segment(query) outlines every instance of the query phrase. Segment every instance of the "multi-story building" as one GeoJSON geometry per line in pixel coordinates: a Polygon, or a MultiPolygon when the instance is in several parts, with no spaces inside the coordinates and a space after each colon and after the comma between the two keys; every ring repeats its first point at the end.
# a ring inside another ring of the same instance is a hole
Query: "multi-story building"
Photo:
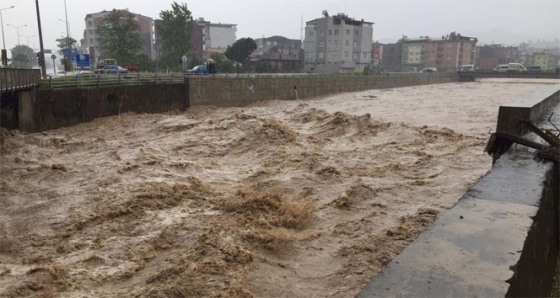
{"type": "Polygon", "coordinates": [[[383,52],[384,46],[378,42],[376,42],[372,44],[372,64],[377,67],[383,63],[382,59],[383,57],[383,52]]]}
{"type": "MultiPolygon", "coordinates": [[[[96,28],[107,14],[111,13],[111,11],[103,11],[97,13],[87,14],[85,18],[86,28],[84,31],[83,38],[81,44],[81,52],[90,54],[90,59],[97,61],[101,58],[111,58],[109,57],[103,57],[103,48],[99,41],[99,37],[96,33],[96,28]]],[[[139,28],[139,34],[142,41],[142,46],[141,53],[153,60],[156,55],[154,45],[154,30],[153,19],[139,14],[131,13],[137,23],[139,28]]],[[[128,10],[121,10],[127,13],[130,13],[128,10]]]]}
{"type": "Polygon", "coordinates": [[[484,45],[476,48],[475,63],[476,69],[483,70],[493,70],[497,65],[502,64],[515,63],[520,62],[519,52],[518,47],[513,47],[509,46],[507,47],[499,45],[484,45]]]}
{"type": "Polygon", "coordinates": [[[304,45],[305,54],[304,59],[304,70],[312,72],[321,72],[325,73],[338,72],[362,72],[366,66],[372,63],[371,59],[373,27],[374,23],[350,18],[347,15],[340,13],[334,16],[329,16],[327,12],[323,10],[323,17],[310,21],[306,22],[304,45]]]}
{"type": "Polygon", "coordinates": [[[389,44],[383,44],[383,51],[381,56],[381,60],[380,64],[383,69],[387,71],[397,71],[402,69],[401,61],[402,59],[402,49],[401,40],[397,43],[389,44]]]}
{"type": "Polygon", "coordinates": [[[291,71],[300,70],[302,67],[303,57],[302,42],[298,39],[290,39],[280,36],[273,36],[271,37],[254,39],[257,46],[256,50],[251,54],[250,58],[253,63],[258,62],[265,62],[269,64],[269,68],[273,72],[291,71]]]}
{"type": "Polygon", "coordinates": [[[423,67],[435,67],[442,71],[457,69],[460,65],[473,64],[475,57],[475,50],[477,39],[475,38],[462,36],[453,32],[452,33],[439,39],[433,39],[427,36],[422,36],[417,39],[409,39],[405,35],[401,41],[402,49],[401,66],[405,69],[412,67],[422,68],[423,67]]]}
{"type": "MultiPolygon", "coordinates": [[[[212,23],[203,19],[205,18],[200,18],[195,21],[195,28],[199,27],[202,31],[202,46],[203,58],[209,58],[212,53],[224,53],[229,45],[230,47],[236,40],[237,25],[235,24],[212,23]]],[[[197,46],[194,42],[193,44],[193,49],[197,46]]]]}
{"type": "Polygon", "coordinates": [[[540,66],[543,71],[554,71],[558,67],[560,59],[560,55],[555,54],[550,50],[543,50],[538,52],[534,52],[526,55],[525,66],[540,66]]]}
{"type": "MultiPolygon", "coordinates": [[[[406,68],[415,67],[420,68],[425,66],[425,58],[424,56],[428,40],[423,38],[415,39],[409,39],[405,37],[401,44],[402,49],[401,64],[406,68]]],[[[434,68],[435,66],[429,66],[434,68]]]]}
{"type": "MultiPolygon", "coordinates": [[[[191,38],[191,47],[188,55],[191,57],[201,59],[208,59],[212,53],[224,53],[228,46],[231,46],[236,40],[236,25],[232,24],[217,24],[206,21],[202,18],[197,19],[199,20],[194,20],[191,38]]],[[[156,38],[155,47],[158,52],[158,57],[162,56],[165,45],[163,41],[157,33],[157,27],[163,20],[155,20],[156,28],[156,38]]]]}

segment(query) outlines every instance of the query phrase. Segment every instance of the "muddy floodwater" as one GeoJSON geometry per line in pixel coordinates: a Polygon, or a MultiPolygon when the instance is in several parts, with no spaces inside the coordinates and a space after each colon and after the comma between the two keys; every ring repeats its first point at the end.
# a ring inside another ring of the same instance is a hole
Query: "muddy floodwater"
{"type": "Polygon", "coordinates": [[[449,208],[491,167],[491,157],[483,152],[489,133],[494,131],[499,106],[558,82],[554,80],[521,80],[489,79],[473,83],[458,83],[358,92],[300,101],[267,101],[241,108],[192,107],[186,111],[163,114],[123,114],[69,127],[32,134],[0,129],[0,297],[352,297],[428,225],[449,208]]]}

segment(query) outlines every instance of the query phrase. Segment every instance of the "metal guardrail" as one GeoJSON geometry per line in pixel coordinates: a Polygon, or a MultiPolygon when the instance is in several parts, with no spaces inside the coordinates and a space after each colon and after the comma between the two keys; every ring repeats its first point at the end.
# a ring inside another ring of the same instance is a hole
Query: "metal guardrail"
{"type": "Polygon", "coordinates": [[[61,77],[50,77],[46,79],[42,79],[39,83],[39,88],[53,89],[58,88],[83,88],[92,87],[115,86],[144,85],[142,84],[166,84],[181,83],[185,80],[183,74],[158,74],[154,73],[118,74],[97,74],[87,73],[61,77]]]}
{"type": "Polygon", "coordinates": [[[190,79],[239,78],[299,78],[334,77],[345,77],[349,78],[356,77],[366,77],[370,76],[383,77],[390,76],[394,77],[417,76],[447,76],[451,73],[438,72],[430,73],[384,72],[386,73],[371,73],[366,75],[362,73],[338,73],[334,74],[314,73],[225,73],[209,75],[183,75],[182,73],[174,74],[141,73],[131,74],[94,74],[90,73],[73,75],[62,77],[50,77],[40,81],[39,87],[48,89],[67,88],[82,88],[112,86],[121,86],[151,84],[163,84],[182,83],[185,78],[190,79]]]}
{"type": "Polygon", "coordinates": [[[1,68],[0,68],[0,92],[20,90],[36,86],[39,84],[40,76],[40,70],[30,69],[1,68]]]}

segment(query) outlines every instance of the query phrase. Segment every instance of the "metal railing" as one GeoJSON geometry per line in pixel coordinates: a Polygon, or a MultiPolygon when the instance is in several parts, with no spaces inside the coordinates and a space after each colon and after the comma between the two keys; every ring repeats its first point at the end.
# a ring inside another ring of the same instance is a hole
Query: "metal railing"
{"type": "Polygon", "coordinates": [[[33,87],[39,85],[40,75],[40,70],[30,69],[0,68],[0,92],[9,91],[13,91],[33,87]]]}
{"type": "Polygon", "coordinates": [[[167,84],[180,83],[184,82],[184,78],[183,74],[168,74],[146,73],[124,74],[96,74],[89,73],[85,74],[81,74],[57,77],[50,77],[46,79],[42,79],[39,83],[40,88],[54,89],[57,88],[83,88],[92,87],[115,86],[141,85],[146,84],[167,84]]]}
{"type": "Polygon", "coordinates": [[[238,78],[299,78],[306,77],[310,78],[317,77],[333,76],[342,77],[355,77],[376,76],[380,77],[389,76],[446,76],[450,73],[378,73],[366,75],[362,73],[338,73],[334,74],[314,73],[227,73],[208,75],[185,75],[181,73],[169,74],[146,73],[124,74],[97,74],[88,73],[81,74],[46,78],[40,81],[39,87],[48,89],[67,88],[82,88],[112,86],[121,86],[151,84],[167,84],[180,83],[184,82],[185,78],[190,79],[238,78]]]}

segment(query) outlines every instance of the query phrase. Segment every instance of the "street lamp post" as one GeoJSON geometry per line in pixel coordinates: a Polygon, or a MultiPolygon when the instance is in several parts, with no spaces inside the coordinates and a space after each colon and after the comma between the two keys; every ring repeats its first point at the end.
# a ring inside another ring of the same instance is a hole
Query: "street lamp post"
{"type": "Polygon", "coordinates": [[[23,37],[27,39],[27,41],[26,45],[29,46],[29,40],[30,38],[34,38],[35,36],[36,35],[28,36],[20,35],[23,37]]]}
{"type": "Polygon", "coordinates": [[[5,44],[5,37],[3,25],[2,12],[4,10],[10,9],[16,7],[14,6],[10,6],[12,7],[1,8],[0,11],[0,22],[2,31],[3,43],[3,48],[1,54],[2,65],[5,66],[7,65],[7,54],[5,44]]]}
{"type": "Polygon", "coordinates": [[[27,24],[19,26],[16,26],[9,24],[6,25],[16,28],[18,40],[18,45],[20,45],[20,41],[19,36],[20,36],[19,32],[19,28],[26,27],[27,25],[27,24]]]}
{"type": "Polygon", "coordinates": [[[44,62],[44,50],[42,32],[40,17],[40,11],[39,4],[38,0],[36,0],[36,5],[37,19],[39,36],[40,48],[39,58],[41,58],[43,62],[41,66],[41,69],[43,77],[46,77],[46,66],[44,62]]]}

